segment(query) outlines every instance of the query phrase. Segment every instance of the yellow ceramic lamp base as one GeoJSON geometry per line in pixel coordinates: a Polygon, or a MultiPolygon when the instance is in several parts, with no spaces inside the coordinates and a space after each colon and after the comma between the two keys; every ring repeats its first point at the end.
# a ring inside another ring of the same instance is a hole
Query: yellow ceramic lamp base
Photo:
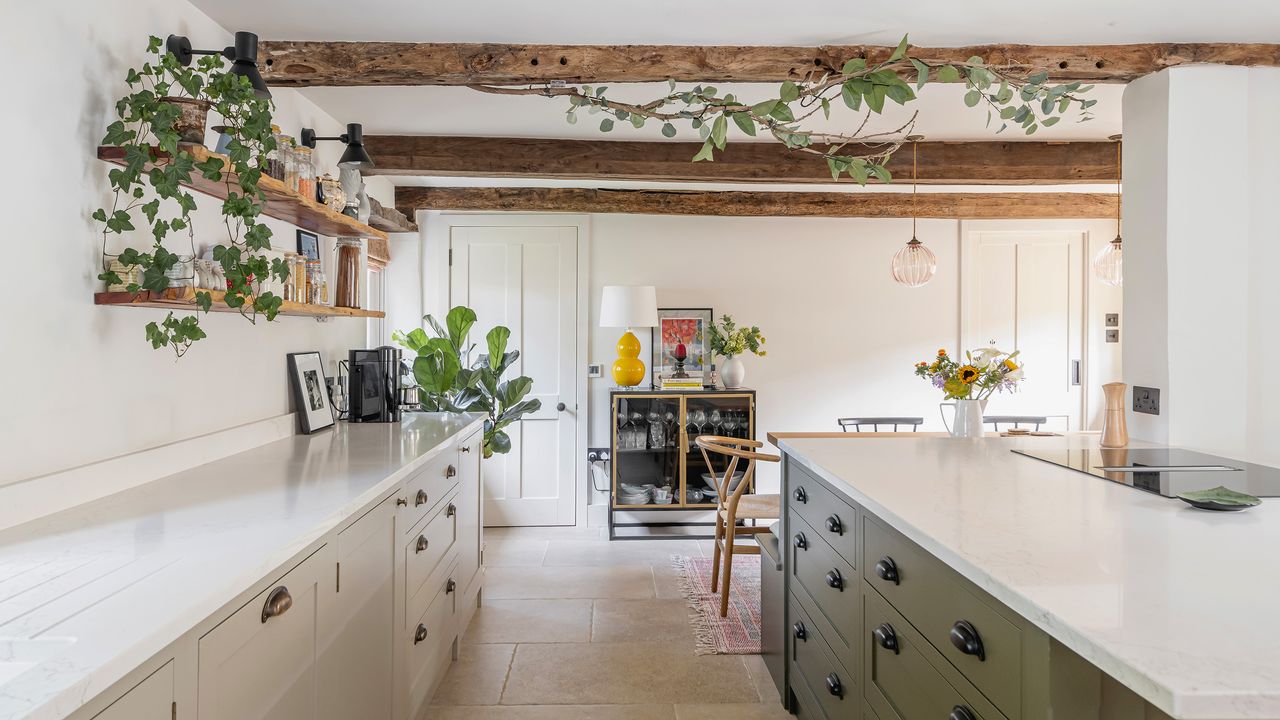
{"type": "Polygon", "coordinates": [[[632,387],[638,385],[645,379],[645,365],[639,358],[641,347],[639,339],[629,330],[619,339],[616,347],[618,358],[612,366],[612,375],[618,387],[632,387]]]}

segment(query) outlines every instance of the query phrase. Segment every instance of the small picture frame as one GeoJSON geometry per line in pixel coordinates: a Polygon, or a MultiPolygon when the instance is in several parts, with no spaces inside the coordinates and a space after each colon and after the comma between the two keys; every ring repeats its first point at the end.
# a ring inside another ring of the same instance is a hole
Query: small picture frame
{"type": "Polygon", "coordinates": [[[320,255],[319,238],[317,234],[300,229],[297,230],[297,252],[305,257],[309,260],[320,260],[320,255]]]}
{"type": "Polygon", "coordinates": [[[656,385],[658,376],[671,376],[677,372],[677,363],[673,356],[676,346],[681,343],[685,345],[687,357],[683,364],[684,373],[692,377],[701,377],[704,386],[711,384],[712,359],[707,334],[712,322],[713,312],[711,308],[658,308],[658,325],[651,329],[651,367],[656,385]]]}
{"type": "Polygon", "coordinates": [[[287,354],[288,369],[295,408],[299,416],[302,432],[307,435],[335,425],[334,415],[327,389],[327,379],[324,374],[323,365],[319,352],[303,352],[287,354]]]}

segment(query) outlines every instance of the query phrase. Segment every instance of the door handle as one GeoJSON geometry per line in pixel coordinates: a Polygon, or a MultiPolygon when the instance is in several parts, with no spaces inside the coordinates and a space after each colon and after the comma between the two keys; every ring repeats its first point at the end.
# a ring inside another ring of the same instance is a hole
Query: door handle
{"type": "Polygon", "coordinates": [[[878,645],[884,649],[893,651],[897,655],[900,650],[895,630],[889,623],[883,623],[873,631],[873,636],[878,645]]]}
{"type": "Polygon", "coordinates": [[[448,465],[446,469],[445,476],[447,478],[451,478],[457,476],[457,471],[456,467],[452,465],[448,465]]]}
{"type": "Polygon", "coordinates": [[[419,624],[415,630],[414,639],[414,645],[418,644],[427,638],[428,632],[426,626],[423,624],[419,624]]]}
{"type": "Polygon", "coordinates": [[[980,662],[985,661],[985,649],[979,633],[973,625],[966,620],[959,620],[952,627],[949,634],[950,641],[955,648],[964,654],[976,656],[980,662]]]}
{"type": "Polygon", "coordinates": [[[1081,386],[1081,360],[1072,360],[1071,385],[1076,386],[1081,386]]]}
{"type": "Polygon", "coordinates": [[[415,497],[415,507],[420,506],[428,502],[428,495],[425,490],[419,490],[415,497]]]}
{"type": "Polygon", "coordinates": [[[555,409],[559,412],[565,412],[567,408],[566,404],[562,402],[558,402],[555,409]]]}
{"type": "Polygon", "coordinates": [[[271,591],[264,605],[261,615],[261,622],[265,623],[271,618],[282,615],[292,607],[292,598],[286,586],[278,586],[271,591]]]}

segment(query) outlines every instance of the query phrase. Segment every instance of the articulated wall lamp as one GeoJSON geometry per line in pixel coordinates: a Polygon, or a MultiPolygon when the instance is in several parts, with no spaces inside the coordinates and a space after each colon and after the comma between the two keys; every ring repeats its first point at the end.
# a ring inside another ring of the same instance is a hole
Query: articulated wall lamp
{"type": "Polygon", "coordinates": [[[307,147],[315,149],[317,141],[329,141],[334,140],[344,142],[347,146],[337,165],[347,168],[360,169],[373,167],[374,163],[363,146],[363,132],[361,123],[348,123],[347,128],[347,133],[334,137],[318,137],[313,128],[302,128],[301,133],[301,144],[307,147]]]}
{"type": "Polygon", "coordinates": [[[169,35],[166,42],[166,48],[184,66],[190,66],[194,55],[221,55],[232,62],[230,72],[248,78],[257,96],[261,98],[271,98],[270,92],[258,69],[257,62],[258,37],[255,33],[240,31],[235,33],[233,45],[220,50],[194,50],[187,36],[169,35]]]}

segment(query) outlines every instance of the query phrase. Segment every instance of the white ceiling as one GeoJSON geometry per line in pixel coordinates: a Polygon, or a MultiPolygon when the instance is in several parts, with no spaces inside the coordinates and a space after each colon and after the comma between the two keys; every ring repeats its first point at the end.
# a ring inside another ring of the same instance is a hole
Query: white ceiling
{"type": "Polygon", "coordinates": [[[1280,2],[1270,0],[1040,0],[1013,2],[1006,0],[940,0],[835,2],[813,7],[770,0],[695,3],[688,0],[633,0],[627,3],[592,0],[362,0],[192,0],[195,5],[228,30],[252,30],[265,39],[605,44],[815,45],[845,43],[894,43],[909,31],[914,44],[948,46],[985,43],[1098,44],[1165,41],[1274,42],[1280,37],[1280,2]]]}

